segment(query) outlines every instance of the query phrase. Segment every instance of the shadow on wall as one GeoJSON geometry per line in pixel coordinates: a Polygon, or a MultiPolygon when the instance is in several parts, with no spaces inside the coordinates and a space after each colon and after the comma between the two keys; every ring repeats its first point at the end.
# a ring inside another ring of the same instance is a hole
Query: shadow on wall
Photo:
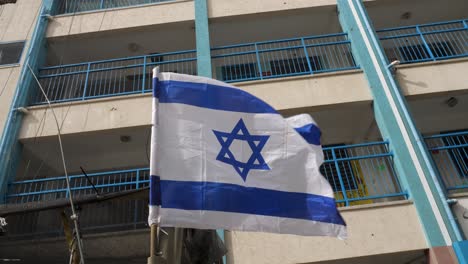
{"type": "Polygon", "coordinates": [[[457,195],[457,197],[452,197],[457,200],[457,204],[456,202],[452,207],[452,211],[454,212],[456,219],[463,234],[465,238],[465,240],[468,236],[468,194],[464,192],[464,194],[457,195]]]}

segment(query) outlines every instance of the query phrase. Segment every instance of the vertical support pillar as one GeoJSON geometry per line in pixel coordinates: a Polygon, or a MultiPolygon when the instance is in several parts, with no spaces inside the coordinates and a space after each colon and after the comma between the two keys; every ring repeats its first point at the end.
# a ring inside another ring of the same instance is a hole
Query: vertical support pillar
{"type": "Polygon", "coordinates": [[[395,166],[403,186],[409,193],[410,197],[414,202],[429,247],[442,247],[451,246],[452,242],[460,240],[461,236],[449,208],[444,194],[441,189],[431,160],[420,135],[416,128],[410,115],[404,98],[391,73],[388,68],[388,63],[375,32],[371,25],[363,4],[361,0],[338,0],[339,19],[343,29],[351,40],[353,53],[361,66],[368,81],[374,100],[375,117],[383,137],[389,139],[391,148],[394,153],[395,166]]]}
{"type": "MultiPolygon", "coordinates": [[[[212,78],[211,56],[210,39],[209,32],[208,15],[208,11],[207,0],[195,0],[195,25],[196,41],[197,63],[197,71],[199,76],[202,76],[212,78]]],[[[216,232],[224,243],[224,230],[217,230],[216,232]]],[[[223,263],[226,263],[226,258],[224,255],[223,259],[223,263]]]]}
{"type": "Polygon", "coordinates": [[[22,113],[16,110],[20,107],[27,106],[30,93],[30,89],[31,85],[34,80],[27,65],[31,66],[35,70],[44,59],[45,43],[45,35],[48,23],[47,15],[51,14],[51,10],[55,8],[53,0],[43,0],[31,39],[27,43],[27,52],[22,64],[21,74],[13,98],[3,132],[0,138],[0,204],[5,202],[8,182],[12,180],[16,172],[22,150],[21,145],[18,141],[18,136],[21,126],[23,118],[22,113]]]}
{"type": "Polygon", "coordinates": [[[209,32],[208,17],[207,0],[195,0],[195,24],[196,40],[197,62],[197,71],[199,76],[212,77],[211,61],[210,40],[209,32]]]}

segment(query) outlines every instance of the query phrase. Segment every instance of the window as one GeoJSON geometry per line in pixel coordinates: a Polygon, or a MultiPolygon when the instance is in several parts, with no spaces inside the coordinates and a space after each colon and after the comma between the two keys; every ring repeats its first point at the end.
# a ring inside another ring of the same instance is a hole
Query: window
{"type": "MultiPolygon", "coordinates": [[[[415,45],[409,46],[399,47],[399,51],[402,57],[402,61],[410,61],[421,60],[431,58],[425,46],[421,44],[419,45],[415,45]]],[[[445,57],[452,56],[456,54],[451,44],[447,42],[435,42],[433,43],[428,43],[431,52],[435,58],[445,57]]]]}
{"type": "Polygon", "coordinates": [[[247,63],[245,64],[229,65],[221,67],[221,73],[222,79],[223,81],[238,80],[255,78],[257,75],[257,68],[255,63],[247,63]]]}
{"type": "MultiPolygon", "coordinates": [[[[332,187],[334,192],[342,192],[342,185],[340,181],[340,175],[343,182],[344,187],[345,191],[354,190],[358,189],[358,184],[356,180],[357,179],[354,174],[352,161],[339,161],[338,163],[339,175],[334,161],[326,162],[320,167],[320,171],[327,179],[332,187]]],[[[348,151],[344,148],[340,148],[334,150],[337,159],[348,158],[348,151]]],[[[324,149],[325,160],[333,160],[332,151],[328,149],[324,149]]],[[[335,146],[343,146],[343,144],[338,145],[332,145],[335,146]]]]}
{"type": "Polygon", "coordinates": [[[11,4],[9,3],[13,4],[17,2],[17,0],[0,0],[0,5],[7,4],[11,4]]]}
{"type": "MultiPolygon", "coordinates": [[[[367,186],[363,176],[362,169],[359,160],[346,160],[338,161],[338,166],[336,166],[332,153],[332,150],[328,149],[324,149],[325,161],[320,168],[320,171],[330,184],[333,190],[336,201],[342,201],[346,199],[351,199],[351,201],[346,202],[350,205],[360,205],[373,203],[372,199],[366,199],[369,195],[367,186]]],[[[351,152],[346,148],[334,148],[336,159],[344,159],[352,157],[351,152]]],[[[338,202],[337,206],[345,206],[344,202],[338,202]]],[[[343,146],[345,145],[341,144],[327,147],[332,147],[343,146]]]]}
{"type": "Polygon", "coordinates": [[[0,65],[16,64],[20,62],[22,51],[24,47],[24,41],[20,41],[22,42],[1,43],[0,44],[0,65]]]}
{"type": "Polygon", "coordinates": [[[458,135],[443,137],[443,139],[445,146],[450,146],[454,147],[447,150],[454,166],[458,172],[460,177],[464,178],[468,177],[468,147],[464,146],[468,143],[468,134],[461,134],[463,135],[458,135]]]}
{"type": "MultiPolygon", "coordinates": [[[[271,71],[272,75],[279,75],[288,74],[301,73],[310,72],[308,62],[304,56],[300,58],[295,58],[279,60],[270,61],[271,71]]],[[[316,56],[312,56],[314,57],[309,57],[310,63],[313,71],[318,71],[322,69],[322,66],[320,58],[316,56]]]]}

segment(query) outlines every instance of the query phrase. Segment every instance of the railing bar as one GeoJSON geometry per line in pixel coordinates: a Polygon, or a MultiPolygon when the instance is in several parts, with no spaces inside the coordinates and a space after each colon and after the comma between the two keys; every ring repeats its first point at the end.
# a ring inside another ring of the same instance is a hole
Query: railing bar
{"type": "Polygon", "coordinates": [[[330,54],[329,56],[327,54],[327,58],[328,57],[330,57],[332,68],[337,68],[337,64],[339,60],[337,56],[337,53],[332,50],[330,46],[324,46],[324,50],[325,48],[326,52],[330,54]]]}
{"type": "Polygon", "coordinates": [[[408,34],[394,35],[382,37],[379,38],[379,40],[384,40],[395,39],[399,39],[413,37],[419,36],[419,34],[417,33],[410,33],[408,34]]]}
{"type": "Polygon", "coordinates": [[[349,206],[349,202],[345,188],[341,173],[340,168],[338,163],[337,158],[335,151],[337,149],[331,149],[332,157],[334,161],[335,168],[337,173],[341,188],[342,196],[346,206],[349,206]]]}
{"type": "MultiPolygon", "coordinates": [[[[449,150],[452,161],[455,160],[456,166],[456,168],[460,174],[463,172],[459,171],[463,168],[463,163],[465,162],[460,161],[460,158],[463,159],[459,150],[460,147],[456,148],[453,148],[449,150]],[[458,157],[457,155],[458,153],[458,157]]],[[[446,137],[447,144],[452,145],[457,145],[457,143],[455,141],[454,137],[448,137],[447,139],[446,137]]]]}
{"type": "Polygon", "coordinates": [[[465,31],[467,29],[463,28],[455,28],[457,29],[453,29],[437,30],[425,32],[422,32],[423,35],[430,35],[442,33],[455,32],[461,31],[465,31]]]}
{"type": "MultiPolygon", "coordinates": [[[[464,44],[463,35],[461,34],[466,33],[468,34],[468,31],[464,31],[460,33],[455,35],[456,40],[452,42],[456,47],[456,53],[461,53],[461,54],[465,53],[465,47],[467,47],[467,53],[468,51],[468,46],[466,42],[464,44]]],[[[450,54],[453,55],[455,54],[450,54]]],[[[468,38],[467,39],[468,41],[468,38]]]]}
{"type": "MultiPolygon", "coordinates": [[[[375,199],[391,198],[392,197],[406,196],[408,194],[404,192],[401,192],[399,193],[390,194],[380,195],[367,196],[360,198],[348,198],[349,203],[350,202],[355,201],[361,201],[375,199]]],[[[341,201],[336,201],[339,202],[341,201]]]]}
{"type": "MultiPolygon", "coordinates": [[[[435,22],[433,23],[419,24],[420,27],[434,26],[438,25],[451,24],[462,22],[464,21],[462,20],[451,20],[453,21],[435,22]]],[[[375,31],[379,33],[381,32],[392,31],[397,30],[414,28],[416,26],[402,26],[404,27],[399,27],[383,29],[382,29],[375,31]]]]}
{"type": "MultiPolygon", "coordinates": [[[[61,91],[61,87],[62,77],[59,77],[57,81],[56,82],[57,86],[51,91],[50,90],[51,94],[46,95],[51,99],[53,100],[57,99],[57,95],[59,91],[60,89],[61,91]]],[[[65,69],[60,69],[60,72],[63,72],[64,70],[65,69]]],[[[44,100],[45,101],[46,101],[45,97],[44,100]]]]}
{"type": "MultiPolygon", "coordinates": [[[[335,48],[335,52],[334,52],[337,64],[340,65],[344,66],[345,65],[349,65],[349,61],[347,60],[346,53],[344,50],[344,45],[338,45],[333,48],[335,48]]],[[[334,67],[337,68],[339,67],[334,67]]]]}
{"type": "MultiPolygon", "coordinates": [[[[96,177],[111,174],[123,173],[128,172],[132,172],[137,170],[141,170],[145,171],[150,169],[146,168],[137,168],[139,169],[124,170],[120,170],[108,172],[95,173],[91,173],[87,175],[90,177],[96,177]]],[[[18,184],[31,183],[45,181],[61,180],[65,180],[65,179],[64,175],[59,177],[55,177],[39,179],[28,180],[13,182],[10,184],[14,185],[18,184]]],[[[75,179],[85,177],[83,174],[77,174],[79,175],[74,175],[70,176],[70,179],[75,179]]]]}
{"type": "MultiPolygon", "coordinates": [[[[43,194],[54,193],[67,192],[67,188],[58,189],[54,190],[49,190],[43,191],[42,188],[42,184],[41,187],[41,191],[37,191],[36,188],[34,192],[25,193],[13,194],[8,194],[7,197],[16,197],[32,195],[39,195],[43,194]]],[[[115,184],[100,184],[95,185],[97,189],[98,188],[104,188],[114,186],[112,185],[119,186],[125,186],[129,185],[130,186],[136,184],[136,181],[125,181],[127,182],[122,182],[115,184]]],[[[88,190],[94,188],[91,186],[81,186],[81,183],[79,187],[72,187],[71,190],[72,191],[88,190]]],[[[147,181],[140,181],[143,182],[149,182],[149,180],[147,181]]]]}
{"type": "Polygon", "coordinates": [[[189,62],[196,61],[196,58],[189,58],[185,59],[171,60],[170,61],[168,60],[160,62],[148,63],[147,62],[147,66],[154,66],[161,65],[172,64],[176,64],[185,62],[189,62]]]}
{"type": "Polygon", "coordinates": [[[468,147],[468,144],[461,144],[459,145],[446,146],[436,147],[432,147],[427,149],[431,151],[436,150],[446,150],[460,148],[464,148],[468,147]]]}

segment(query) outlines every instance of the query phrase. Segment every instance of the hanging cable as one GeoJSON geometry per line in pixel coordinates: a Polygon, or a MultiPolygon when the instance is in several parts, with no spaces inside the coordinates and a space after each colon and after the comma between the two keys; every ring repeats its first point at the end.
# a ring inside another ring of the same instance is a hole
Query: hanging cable
{"type": "Polygon", "coordinates": [[[82,172],[86,178],[87,180],[92,186],[98,197],[100,196],[100,192],[98,191],[96,187],[87,174],[81,166],[80,167],[80,168],[82,172]]]}
{"type": "Polygon", "coordinates": [[[57,129],[57,133],[60,149],[62,159],[62,163],[66,180],[67,187],[67,191],[69,195],[69,200],[72,213],[71,217],[70,217],[74,224],[77,239],[77,243],[80,256],[80,260],[81,264],[85,264],[84,260],[81,236],[79,230],[78,220],[78,216],[76,212],[73,200],[73,195],[71,191],[70,180],[69,176],[68,176],[63,147],[61,136],[61,127],[59,124],[59,122],[54,110],[51,105],[50,101],[36,75],[29,64],[27,64],[30,71],[38,85],[47,102],[48,106],[51,111],[55,121],[57,129]]]}

